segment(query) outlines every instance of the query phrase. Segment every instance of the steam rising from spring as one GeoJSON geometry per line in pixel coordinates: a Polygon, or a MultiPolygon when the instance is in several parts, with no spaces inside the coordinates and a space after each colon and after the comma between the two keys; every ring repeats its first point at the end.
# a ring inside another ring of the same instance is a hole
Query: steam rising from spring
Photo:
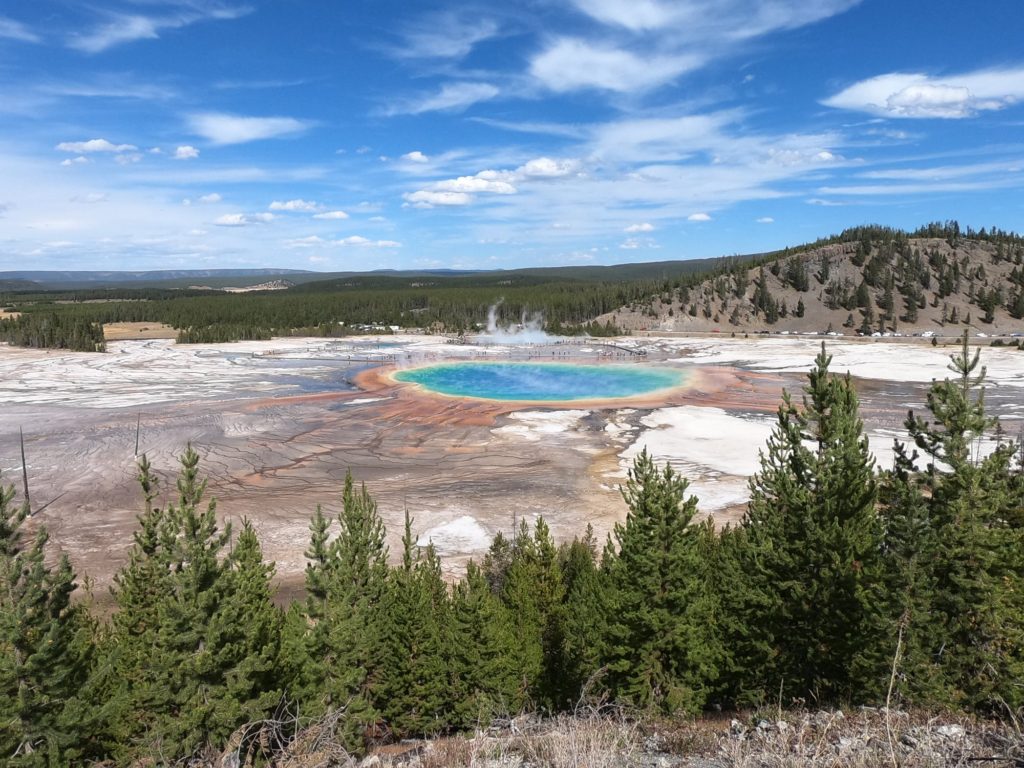
{"type": "Polygon", "coordinates": [[[498,310],[504,299],[500,300],[489,307],[488,311],[486,332],[480,336],[479,341],[486,344],[542,344],[555,342],[562,337],[547,334],[543,329],[543,316],[539,313],[528,315],[524,309],[518,325],[502,327],[498,325],[498,310]]]}

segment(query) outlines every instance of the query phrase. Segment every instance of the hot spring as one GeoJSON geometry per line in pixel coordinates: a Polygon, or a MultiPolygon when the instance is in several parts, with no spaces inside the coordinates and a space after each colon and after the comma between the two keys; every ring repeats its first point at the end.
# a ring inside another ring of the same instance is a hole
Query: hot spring
{"type": "Polygon", "coordinates": [[[686,382],[686,373],[678,370],[641,365],[596,365],[552,363],[503,362],[453,362],[402,370],[392,376],[397,381],[416,384],[429,391],[451,396],[508,401],[567,401],[600,400],[635,397],[677,387],[686,382]]]}

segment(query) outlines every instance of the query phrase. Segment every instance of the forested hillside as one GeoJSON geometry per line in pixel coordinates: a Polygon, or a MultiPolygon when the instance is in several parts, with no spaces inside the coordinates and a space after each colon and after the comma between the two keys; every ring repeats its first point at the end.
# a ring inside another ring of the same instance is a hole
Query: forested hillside
{"type": "Polygon", "coordinates": [[[607,335],[637,330],[688,331],[829,331],[848,334],[933,333],[956,336],[963,327],[990,333],[1024,331],[1024,238],[998,230],[962,231],[955,222],[927,226],[911,233],[880,227],[860,227],[823,240],[775,253],[728,258],[599,267],[534,269],[457,274],[352,274],[327,280],[301,283],[288,289],[237,293],[157,287],[84,288],[73,291],[13,292],[0,296],[0,305],[40,319],[0,320],[0,339],[11,343],[87,349],[82,330],[106,323],[141,322],[164,323],[178,330],[180,342],[215,342],[291,335],[336,336],[358,332],[361,326],[405,328],[454,333],[480,329],[497,303],[498,321],[507,325],[538,316],[549,333],[607,335]]]}
{"type": "Polygon", "coordinates": [[[1024,330],[1024,237],[996,230],[962,231],[956,222],[929,225],[911,233],[880,227],[861,227],[848,230],[839,236],[762,258],[752,269],[740,264],[726,274],[713,275],[695,285],[683,286],[632,303],[599,318],[627,330],[712,331],[745,330],[840,332],[845,334],[932,333],[955,336],[963,326],[990,333],[1024,330]]]}
{"type": "Polygon", "coordinates": [[[416,545],[415,521],[408,520],[398,563],[392,566],[372,496],[348,478],[336,521],[315,510],[307,543],[306,597],[283,612],[272,603],[272,565],[264,563],[254,526],[220,528],[215,503],[205,501],[197,452],[186,449],[178,482],[166,501],[144,456],[139,464],[141,511],[130,558],[115,580],[116,611],[108,622],[71,598],[77,578],[66,557],[51,565],[49,541],[9,488],[0,493],[0,759],[9,766],[47,766],[102,761],[118,765],[186,764],[229,751],[222,765],[247,765],[291,744],[324,766],[342,746],[358,754],[370,743],[474,729],[525,710],[545,714],[575,710],[579,701],[609,700],[633,715],[696,714],[708,709],[769,706],[852,704],[971,712],[1012,721],[1024,706],[1024,481],[1018,445],[1005,441],[984,459],[973,449],[982,434],[999,438],[980,395],[985,372],[965,338],[953,361],[954,379],[932,385],[925,414],[910,414],[893,471],[877,472],[868,449],[852,381],[832,375],[824,346],[808,376],[802,397],[784,396],[742,522],[719,532],[694,520],[699,508],[684,478],[640,455],[623,490],[629,513],[605,544],[583,531],[573,542],[555,542],[543,520],[493,541],[487,556],[454,585],[445,584],[433,547],[416,545]]]}

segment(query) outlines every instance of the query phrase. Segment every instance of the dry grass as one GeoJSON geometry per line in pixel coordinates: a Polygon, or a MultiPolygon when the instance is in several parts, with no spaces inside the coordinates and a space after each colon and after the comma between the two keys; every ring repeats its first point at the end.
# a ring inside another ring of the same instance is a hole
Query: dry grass
{"type": "Polygon", "coordinates": [[[995,768],[1024,768],[1024,736],[1014,723],[993,723],[955,715],[937,717],[882,709],[864,709],[846,713],[839,711],[753,713],[740,719],[717,717],[683,720],[632,718],[619,711],[589,711],[547,719],[525,716],[468,734],[383,746],[361,761],[349,756],[336,741],[339,714],[281,740],[277,721],[268,721],[239,731],[229,749],[213,760],[189,762],[192,767],[244,768],[256,754],[263,754],[260,763],[281,768],[326,768],[330,766],[389,768],[885,768],[968,768],[980,765],[995,768]]]}
{"type": "Polygon", "coordinates": [[[924,714],[872,709],[863,709],[850,714],[842,712],[784,713],[780,719],[758,719],[744,724],[733,720],[726,736],[720,740],[718,755],[729,768],[878,768],[885,765],[894,768],[964,768],[981,765],[1015,768],[1024,765],[1024,743],[1018,730],[1011,725],[990,723],[961,716],[930,717],[924,714]]]}
{"type": "Polygon", "coordinates": [[[161,323],[149,322],[121,322],[103,324],[104,337],[108,341],[138,340],[153,339],[173,339],[177,337],[177,331],[170,326],[161,323]]]}

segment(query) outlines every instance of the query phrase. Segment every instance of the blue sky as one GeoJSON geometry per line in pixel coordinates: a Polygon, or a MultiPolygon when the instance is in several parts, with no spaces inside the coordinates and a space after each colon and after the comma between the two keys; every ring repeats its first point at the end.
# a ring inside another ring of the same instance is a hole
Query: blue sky
{"type": "Polygon", "coordinates": [[[1024,231],[1024,14],[1017,0],[512,0],[503,3],[275,0],[6,0],[0,8],[0,269],[140,269],[269,266],[322,270],[397,268],[488,268],[682,259],[765,250],[806,241],[866,222],[908,227],[952,217],[966,224],[1024,231]]]}

